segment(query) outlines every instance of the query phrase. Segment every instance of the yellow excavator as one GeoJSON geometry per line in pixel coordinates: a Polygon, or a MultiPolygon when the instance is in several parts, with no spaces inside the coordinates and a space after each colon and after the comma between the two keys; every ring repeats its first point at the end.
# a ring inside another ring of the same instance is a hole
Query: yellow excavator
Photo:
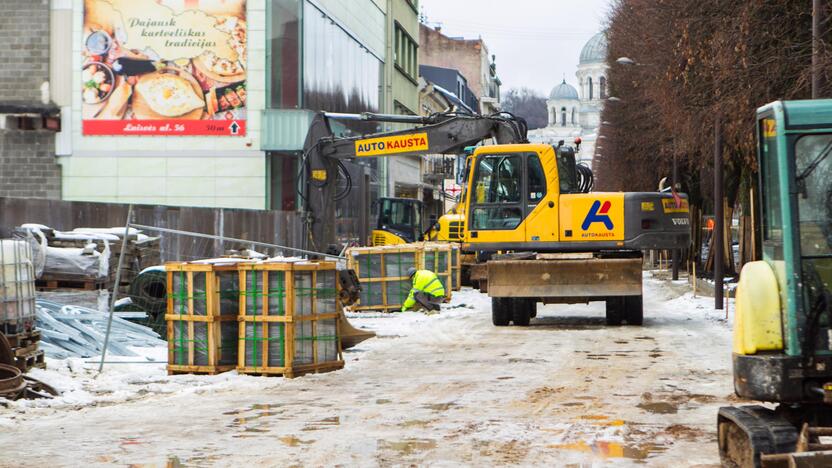
{"type": "MultiPolygon", "coordinates": [[[[406,198],[379,198],[379,213],[376,227],[372,233],[371,245],[376,246],[405,244],[423,240],[434,242],[462,242],[465,220],[465,208],[462,202],[463,193],[453,208],[442,216],[424,233],[422,222],[425,218],[422,201],[406,198]]],[[[465,148],[466,162],[470,162],[475,146],[465,148]]]]}
{"type": "Polygon", "coordinates": [[[334,213],[339,160],[346,159],[408,155],[459,154],[467,147],[493,137],[497,144],[477,147],[470,159],[462,202],[462,251],[476,252],[480,261],[476,264],[478,288],[492,297],[492,320],[495,326],[527,326],[536,314],[536,303],[568,303],[607,302],[606,318],[609,325],[642,325],[642,250],[686,248],[690,241],[689,207],[685,195],[656,193],[588,193],[592,185],[583,180],[573,147],[527,143],[525,123],[506,113],[487,116],[451,113],[425,117],[364,114],[359,115],[319,113],[312,122],[305,145],[304,166],[309,175],[305,198],[311,251],[335,250],[334,213]],[[332,135],[329,119],[344,119],[409,123],[419,127],[393,132],[344,138],[332,135]]]}

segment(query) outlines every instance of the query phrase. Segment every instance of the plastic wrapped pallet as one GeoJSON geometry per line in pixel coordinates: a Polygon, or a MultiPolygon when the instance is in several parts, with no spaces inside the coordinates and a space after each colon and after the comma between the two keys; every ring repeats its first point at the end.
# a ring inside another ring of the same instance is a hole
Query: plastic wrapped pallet
{"type": "Polygon", "coordinates": [[[451,277],[452,275],[452,252],[451,245],[447,243],[425,243],[420,246],[423,250],[423,254],[420,256],[421,260],[420,269],[430,270],[435,273],[443,285],[447,298],[451,297],[453,286],[451,277]]]}
{"type": "Polygon", "coordinates": [[[31,332],[34,326],[36,313],[35,302],[35,279],[32,258],[32,250],[30,244],[25,241],[15,240],[0,240],[0,332],[9,335],[14,335],[31,332]]]}
{"type": "Polygon", "coordinates": [[[363,248],[352,248],[348,252],[349,267],[356,271],[362,286],[358,304],[353,306],[353,310],[371,310],[394,311],[401,308],[411,288],[411,281],[406,271],[411,268],[419,268],[421,264],[420,260],[421,248],[415,245],[392,246],[363,248]]]}
{"type": "Polygon", "coordinates": [[[239,278],[236,264],[228,265],[184,263],[166,265],[168,280],[168,312],[165,317],[167,322],[168,332],[169,362],[168,373],[200,373],[213,374],[230,370],[236,367],[238,356],[237,338],[238,334],[237,318],[240,305],[239,278]]]}
{"type": "Polygon", "coordinates": [[[239,373],[281,375],[292,377],[306,373],[339,369],[344,366],[338,332],[339,306],[337,299],[337,279],[335,262],[267,261],[255,264],[241,266],[242,282],[246,288],[241,292],[242,304],[239,373]]]}

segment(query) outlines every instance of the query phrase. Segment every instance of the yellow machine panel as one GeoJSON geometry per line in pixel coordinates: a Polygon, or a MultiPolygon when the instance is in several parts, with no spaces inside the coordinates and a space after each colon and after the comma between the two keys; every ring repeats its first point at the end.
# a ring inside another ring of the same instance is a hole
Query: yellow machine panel
{"type": "Polygon", "coordinates": [[[433,228],[428,235],[428,240],[444,242],[462,242],[465,226],[465,216],[461,214],[447,214],[440,217],[438,221],[438,229],[433,228]]]}
{"type": "Polygon", "coordinates": [[[403,135],[370,139],[358,140],[355,143],[355,152],[357,157],[371,157],[423,151],[427,151],[429,146],[427,133],[420,133],[416,134],[403,135]]]}
{"type": "Polygon", "coordinates": [[[551,146],[547,146],[545,151],[538,153],[546,179],[547,192],[543,198],[535,201],[537,205],[524,221],[526,242],[554,242],[558,240],[558,226],[559,192],[559,181],[554,151],[551,146]]]}
{"type": "Polygon", "coordinates": [[[376,247],[380,246],[391,245],[399,245],[408,243],[405,240],[398,236],[389,232],[381,230],[372,230],[372,246],[376,247]]]}
{"type": "Polygon", "coordinates": [[[741,355],[752,355],[762,351],[783,350],[781,307],[778,282],[773,269],[767,262],[759,261],[746,264],[742,271],[737,291],[736,302],[737,306],[734,327],[734,338],[733,343],[734,353],[741,355]]]}
{"type": "Polygon", "coordinates": [[[625,240],[624,211],[624,194],[610,193],[591,193],[589,194],[569,194],[560,196],[560,241],[565,242],[582,242],[621,241],[625,240]]]}

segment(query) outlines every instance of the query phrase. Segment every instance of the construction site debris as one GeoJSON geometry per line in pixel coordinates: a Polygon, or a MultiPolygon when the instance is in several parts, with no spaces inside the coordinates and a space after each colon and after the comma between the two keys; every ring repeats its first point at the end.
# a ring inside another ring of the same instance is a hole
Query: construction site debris
{"type": "MultiPolygon", "coordinates": [[[[37,324],[42,334],[41,347],[49,357],[61,359],[71,357],[91,357],[101,355],[108,319],[107,313],[83,307],[64,305],[49,301],[37,300],[37,324]]],[[[110,356],[138,356],[129,347],[151,347],[164,346],[165,342],[161,340],[159,335],[147,327],[130,322],[117,314],[113,318],[111,333],[107,351],[110,356]]]]}
{"type": "MultiPolygon", "coordinates": [[[[121,251],[121,244],[125,235],[125,228],[77,228],[69,232],[62,232],[43,225],[35,224],[25,224],[14,230],[14,236],[30,243],[34,251],[34,264],[41,286],[51,289],[60,288],[95,289],[112,288],[115,280],[116,267],[121,251]]],[[[161,264],[160,239],[148,236],[131,227],[127,232],[127,243],[121,279],[122,285],[129,285],[143,269],[161,264]]]]}
{"type": "Polygon", "coordinates": [[[446,300],[450,300],[452,292],[460,282],[459,278],[460,270],[453,265],[460,265],[459,255],[460,251],[447,243],[434,243],[423,242],[416,243],[386,246],[352,248],[347,251],[349,269],[356,271],[362,286],[358,303],[349,309],[355,311],[381,311],[394,312],[400,310],[412,287],[412,282],[407,273],[409,268],[426,269],[434,272],[442,283],[446,293],[446,300]]]}
{"type": "Polygon", "coordinates": [[[167,278],[164,266],[154,266],[141,271],[130,284],[129,293],[129,297],[134,305],[154,319],[159,315],[164,313],[167,303],[167,278]]]}
{"type": "Polygon", "coordinates": [[[0,240],[0,333],[15,334],[31,331],[34,323],[35,307],[34,271],[32,261],[33,254],[29,244],[18,240],[0,240]]]}

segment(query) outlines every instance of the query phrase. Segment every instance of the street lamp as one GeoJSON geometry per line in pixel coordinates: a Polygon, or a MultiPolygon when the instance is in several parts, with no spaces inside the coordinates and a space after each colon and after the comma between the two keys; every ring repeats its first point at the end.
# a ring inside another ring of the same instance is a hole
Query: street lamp
{"type": "MultiPolygon", "coordinates": [[[[672,249],[672,280],[678,280],[679,276],[679,266],[680,254],[679,249],[672,249]]],[[[678,169],[675,151],[673,154],[672,167],[672,185],[674,193],[677,189],[678,179],[678,169]]],[[[639,63],[628,57],[619,57],[616,61],[617,64],[628,67],[633,66],[646,66],[643,64],[639,63]]],[[[620,99],[611,97],[608,99],[613,102],[620,102],[620,99]]]]}
{"type": "Polygon", "coordinates": [[[623,101],[620,98],[613,96],[607,98],[609,102],[619,103],[623,101]]]}

